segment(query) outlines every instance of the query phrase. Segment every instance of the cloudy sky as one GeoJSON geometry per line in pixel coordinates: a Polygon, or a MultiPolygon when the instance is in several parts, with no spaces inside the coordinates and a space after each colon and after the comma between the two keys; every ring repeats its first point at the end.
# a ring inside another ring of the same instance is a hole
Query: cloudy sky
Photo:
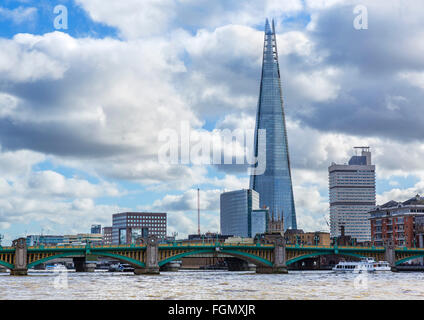
{"type": "Polygon", "coordinates": [[[112,213],[129,210],[168,212],[168,233],[177,232],[180,237],[197,231],[197,187],[201,189],[202,231],[219,231],[219,196],[222,191],[249,187],[244,166],[159,163],[160,136],[165,132],[180,132],[184,123],[196,137],[209,136],[218,130],[251,130],[254,126],[259,87],[265,17],[275,19],[298,223],[306,231],[328,230],[325,219],[328,214],[328,166],[333,162],[345,164],[353,153],[353,145],[370,145],[377,170],[377,204],[392,200],[404,200],[424,191],[424,109],[424,4],[414,0],[265,0],[142,0],[59,0],[3,0],[0,5],[0,233],[5,235],[5,242],[27,234],[52,234],[88,232],[91,224],[110,225],[112,213]],[[357,5],[367,9],[368,28],[358,30],[353,23],[358,16],[357,5]],[[67,8],[67,29],[59,28],[66,22],[56,18],[63,13],[54,10],[58,4],[67,8]]]}

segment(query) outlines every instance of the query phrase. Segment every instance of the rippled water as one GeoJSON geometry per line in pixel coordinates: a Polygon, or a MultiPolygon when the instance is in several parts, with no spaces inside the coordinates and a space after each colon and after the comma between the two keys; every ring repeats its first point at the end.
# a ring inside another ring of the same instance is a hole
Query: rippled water
{"type": "Polygon", "coordinates": [[[5,273],[0,273],[0,299],[158,299],[314,299],[424,299],[424,273],[380,273],[364,275],[352,274],[336,274],[329,271],[293,271],[285,275],[261,275],[251,272],[203,271],[162,272],[159,276],[137,276],[130,273],[112,273],[106,272],[84,273],[67,272],[61,273],[50,271],[31,271],[27,277],[13,277],[5,273]]]}

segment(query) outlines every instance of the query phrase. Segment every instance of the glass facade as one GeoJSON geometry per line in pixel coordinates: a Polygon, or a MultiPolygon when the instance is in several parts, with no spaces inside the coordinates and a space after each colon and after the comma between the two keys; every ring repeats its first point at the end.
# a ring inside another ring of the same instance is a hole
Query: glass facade
{"type": "Polygon", "coordinates": [[[220,201],[220,212],[221,234],[242,237],[254,237],[258,233],[264,233],[266,230],[268,214],[268,210],[265,209],[259,210],[259,194],[253,190],[249,189],[244,189],[242,190],[232,191],[221,194],[220,201]]]}
{"type": "Polygon", "coordinates": [[[268,210],[266,209],[261,209],[257,210],[252,210],[251,215],[251,237],[255,237],[256,234],[261,234],[266,232],[267,230],[268,214],[268,210]]]}
{"type": "Polygon", "coordinates": [[[258,131],[262,129],[266,130],[266,168],[264,174],[252,175],[250,179],[250,188],[258,192],[260,196],[260,208],[268,207],[270,214],[277,216],[283,216],[285,229],[291,228],[297,229],[290,165],[288,147],[285,119],[282,95],[274,22],[272,22],[272,30],[267,19],[266,21],[261,83],[256,122],[254,156],[258,158],[261,147],[258,143],[258,131]]]}
{"type": "Polygon", "coordinates": [[[64,236],[58,235],[30,235],[26,237],[26,240],[27,246],[37,246],[42,245],[53,246],[63,242],[64,238],[64,236]]]}

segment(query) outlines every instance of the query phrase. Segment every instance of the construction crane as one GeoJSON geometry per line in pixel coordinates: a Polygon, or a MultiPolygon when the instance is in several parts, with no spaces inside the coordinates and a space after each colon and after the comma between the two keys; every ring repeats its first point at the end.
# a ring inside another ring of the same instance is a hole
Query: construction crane
{"type": "Polygon", "coordinates": [[[197,192],[197,197],[198,213],[198,235],[200,235],[200,190],[198,187],[197,192]]]}
{"type": "Polygon", "coordinates": [[[324,219],[328,227],[330,227],[330,225],[328,221],[324,215],[324,219]]]}

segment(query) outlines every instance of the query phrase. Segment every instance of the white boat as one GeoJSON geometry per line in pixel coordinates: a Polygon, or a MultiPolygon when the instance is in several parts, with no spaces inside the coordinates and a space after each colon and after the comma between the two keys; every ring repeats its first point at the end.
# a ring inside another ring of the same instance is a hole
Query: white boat
{"type": "Polygon", "coordinates": [[[391,271],[389,263],[385,261],[380,261],[376,262],[373,258],[364,258],[357,262],[350,262],[342,261],[337,264],[332,270],[336,272],[350,272],[359,273],[366,272],[387,271],[391,271]]]}
{"type": "Polygon", "coordinates": [[[58,268],[59,268],[60,265],[56,263],[54,264],[52,264],[46,265],[46,270],[54,270],[58,268]]]}

